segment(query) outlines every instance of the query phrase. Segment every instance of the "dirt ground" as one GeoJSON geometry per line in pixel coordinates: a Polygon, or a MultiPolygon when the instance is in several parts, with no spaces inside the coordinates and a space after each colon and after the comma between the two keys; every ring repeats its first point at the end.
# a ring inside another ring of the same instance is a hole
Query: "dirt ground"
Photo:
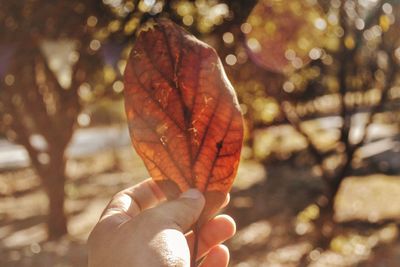
{"type": "MultiPolygon", "coordinates": [[[[266,266],[271,267],[295,267],[303,254],[310,252],[311,266],[328,266],[393,267],[400,266],[400,240],[397,226],[392,224],[383,224],[377,227],[344,227],[332,240],[329,251],[314,249],[310,244],[313,230],[312,219],[318,216],[318,211],[313,204],[322,188],[322,182],[310,172],[309,168],[296,167],[289,163],[275,164],[267,168],[267,173],[261,164],[251,161],[242,161],[238,177],[231,194],[231,203],[224,211],[235,218],[238,228],[238,233],[228,244],[232,253],[231,266],[240,267],[266,266]]],[[[128,147],[112,152],[102,152],[93,157],[69,160],[67,168],[69,179],[65,189],[67,197],[66,208],[69,219],[68,228],[70,235],[57,242],[46,242],[45,219],[47,200],[33,171],[29,168],[0,172],[0,266],[8,267],[43,266],[87,266],[86,238],[111,196],[120,190],[134,184],[149,176],[136,154],[128,147]]],[[[336,202],[336,221],[355,220],[378,222],[384,219],[400,219],[400,177],[376,174],[368,177],[349,178],[343,185],[336,202]]]]}

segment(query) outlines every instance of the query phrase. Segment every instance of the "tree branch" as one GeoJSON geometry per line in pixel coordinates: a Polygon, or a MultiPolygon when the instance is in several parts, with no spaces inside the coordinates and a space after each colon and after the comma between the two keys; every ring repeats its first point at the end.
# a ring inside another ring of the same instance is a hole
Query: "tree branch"
{"type": "MultiPolygon", "coordinates": [[[[323,170],[323,157],[321,153],[313,142],[310,136],[302,129],[301,125],[301,121],[289,102],[285,101],[282,101],[279,106],[280,106],[280,110],[286,119],[292,126],[292,127],[304,137],[308,144],[308,147],[310,151],[314,156],[317,162],[323,170]]],[[[324,176],[325,179],[325,173],[323,176],[324,176]]]]}

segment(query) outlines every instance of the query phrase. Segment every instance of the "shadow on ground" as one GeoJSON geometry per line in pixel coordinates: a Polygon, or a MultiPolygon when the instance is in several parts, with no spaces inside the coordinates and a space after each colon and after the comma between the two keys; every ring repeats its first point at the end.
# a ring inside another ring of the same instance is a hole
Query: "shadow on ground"
{"type": "MultiPolygon", "coordinates": [[[[296,166],[286,162],[269,166],[266,173],[262,165],[251,161],[242,162],[237,180],[231,194],[231,203],[225,211],[236,219],[239,233],[228,243],[232,255],[231,266],[240,267],[266,266],[271,267],[295,267],[303,254],[310,252],[314,260],[311,266],[325,266],[395,267],[400,266],[400,246],[397,227],[388,225],[373,229],[353,227],[341,229],[336,236],[330,251],[326,252],[313,249],[309,242],[313,236],[310,226],[299,223],[299,216],[311,206],[322,191],[322,184],[319,178],[312,174],[309,168],[296,166]]],[[[120,190],[130,186],[147,177],[147,173],[140,161],[129,149],[119,151],[118,161],[114,158],[115,153],[99,155],[89,160],[79,160],[69,163],[69,181],[66,186],[67,203],[66,208],[69,219],[69,236],[57,242],[46,242],[45,219],[47,201],[32,171],[26,169],[11,173],[0,173],[0,261],[0,266],[8,267],[47,266],[87,266],[86,238],[111,196],[120,190]],[[30,184],[34,189],[28,190],[30,184]]],[[[379,204],[376,209],[390,211],[391,216],[400,216],[400,201],[396,201],[400,193],[396,186],[400,181],[377,177],[365,180],[366,188],[357,185],[357,180],[351,181],[343,189],[341,202],[348,203],[338,213],[344,218],[350,214],[363,216],[372,210],[369,202],[375,195],[380,197],[372,203],[390,203],[390,205],[379,204]],[[364,200],[359,197],[364,195],[371,196],[364,200]]]]}

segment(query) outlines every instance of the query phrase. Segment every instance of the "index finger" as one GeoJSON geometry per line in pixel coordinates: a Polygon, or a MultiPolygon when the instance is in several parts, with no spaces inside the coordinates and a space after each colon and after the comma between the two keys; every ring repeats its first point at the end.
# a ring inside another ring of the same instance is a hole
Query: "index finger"
{"type": "Polygon", "coordinates": [[[103,212],[100,218],[100,221],[110,216],[117,214],[122,216],[126,219],[132,218],[138,215],[142,211],[153,207],[161,202],[165,201],[165,196],[161,190],[154,181],[150,177],[142,182],[119,192],[113,197],[103,212]]]}

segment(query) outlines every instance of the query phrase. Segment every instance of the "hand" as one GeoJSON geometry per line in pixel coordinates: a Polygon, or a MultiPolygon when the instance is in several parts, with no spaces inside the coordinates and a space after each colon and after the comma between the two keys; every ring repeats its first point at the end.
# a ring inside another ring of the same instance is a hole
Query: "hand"
{"type": "MultiPolygon", "coordinates": [[[[190,266],[190,257],[194,241],[194,236],[192,232],[188,232],[200,215],[205,203],[203,195],[197,190],[191,189],[181,195],[178,199],[171,201],[165,201],[165,197],[159,188],[151,179],[147,180],[137,185],[117,193],[110,202],[103,213],[99,221],[91,233],[88,240],[89,258],[89,267],[144,267],[156,267],[163,266],[186,267],[190,266]]],[[[226,215],[220,215],[203,225],[199,233],[198,259],[205,257],[200,267],[216,267],[227,266],[229,259],[229,250],[221,243],[234,235],[235,231],[235,224],[232,218],[226,215]]],[[[230,200],[228,196],[226,203],[230,200]]]]}

